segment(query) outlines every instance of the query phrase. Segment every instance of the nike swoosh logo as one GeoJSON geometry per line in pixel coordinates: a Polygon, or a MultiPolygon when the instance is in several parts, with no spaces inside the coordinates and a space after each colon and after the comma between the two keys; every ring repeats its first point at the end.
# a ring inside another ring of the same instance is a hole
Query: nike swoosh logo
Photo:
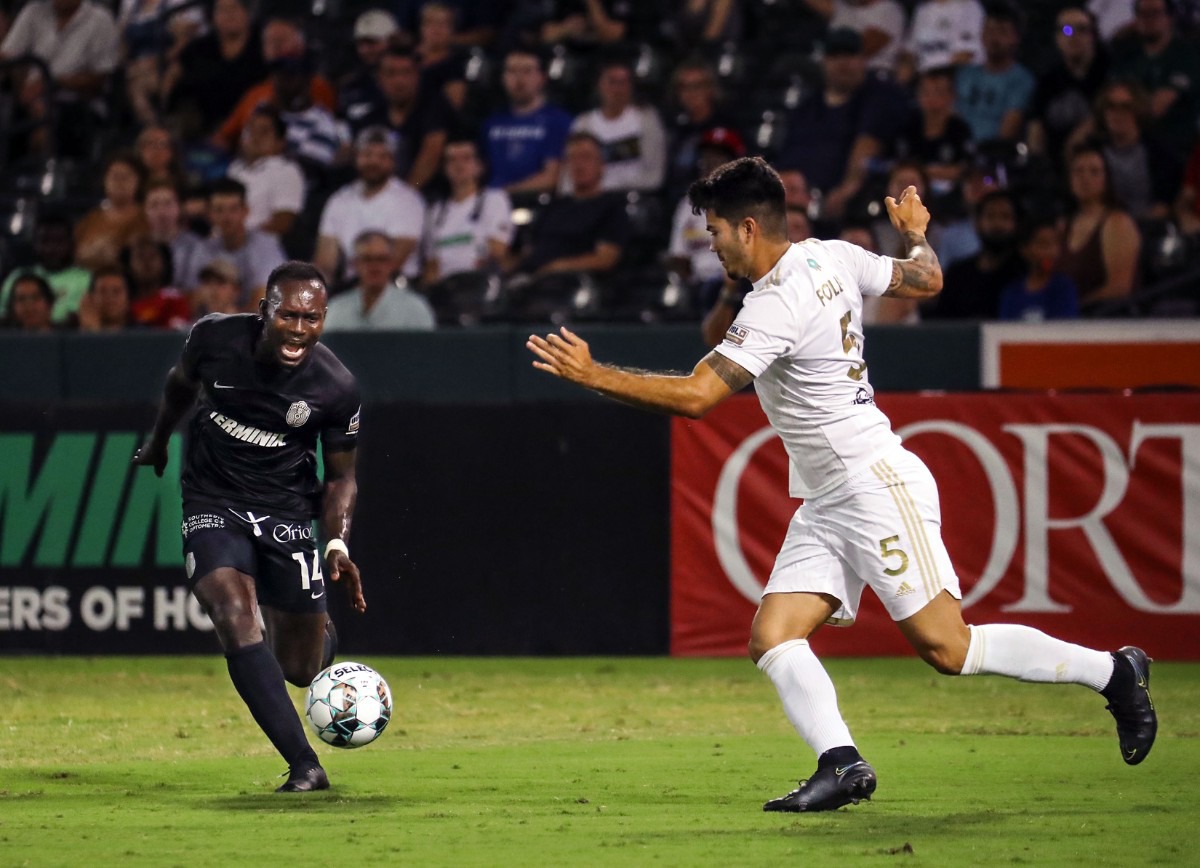
{"type": "Polygon", "coordinates": [[[315,600],[316,599],[321,598],[324,594],[323,590],[321,593],[313,593],[311,594],[311,598],[315,600]]]}
{"type": "Polygon", "coordinates": [[[231,385],[224,385],[219,383],[219,381],[214,381],[214,388],[219,389],[234,389],[238,387],[231,385]]]}
{"type": "Polygon", "coordinates": [[[856,763],[850,766],[846,767],[841,767],[835,768],[835,775],[839,777],[843,776],[846,772],[858,764],[856,763]]]}
{"type": "Polygon", "coordinates": [[[1137,755],[1138,751],[1136,748],[1130,750],[1126,752],[1125,760],[1131,760],[1137,755]]]}

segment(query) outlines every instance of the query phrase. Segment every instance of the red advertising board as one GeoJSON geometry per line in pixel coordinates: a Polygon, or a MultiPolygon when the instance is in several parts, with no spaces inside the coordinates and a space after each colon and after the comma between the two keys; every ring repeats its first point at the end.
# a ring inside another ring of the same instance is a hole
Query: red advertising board
{"type": "MultiPolygon", "coordinates": [[[[961,581],[967,623],[1026,623],[1072,642],[1105,649],[1136,643],[1160,659],[1200,659],[1200,393],[1039,395],[983,393],[958,395],[892,394],[878,400],[907,446],[928,464],[939,484],[945,541],[961,581]]],[[[731,655],[744,653],[756,601],[798,502],[787,497],[787,458],[753,396],[734,396],[701,421],[674,420],[672,431],[672,551],[671,648],[674,655],[731,655]]],[[[867,591],[855,626],[820,630],[813,642],[824,655],[891,655],[912,653],[877,600],[867,591]]]]}

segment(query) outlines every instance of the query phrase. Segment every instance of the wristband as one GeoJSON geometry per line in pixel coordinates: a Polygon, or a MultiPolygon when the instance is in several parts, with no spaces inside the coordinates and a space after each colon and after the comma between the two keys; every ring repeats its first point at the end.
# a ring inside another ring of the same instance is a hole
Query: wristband
{"type": "Polygon", "coordinates": [[[335,538],[328,541],[324,551],[324,555],[327,559],[332,551],[341,551],[348,559],[349,555],[348,547],[345,542],[339,538],[335,538]]]}

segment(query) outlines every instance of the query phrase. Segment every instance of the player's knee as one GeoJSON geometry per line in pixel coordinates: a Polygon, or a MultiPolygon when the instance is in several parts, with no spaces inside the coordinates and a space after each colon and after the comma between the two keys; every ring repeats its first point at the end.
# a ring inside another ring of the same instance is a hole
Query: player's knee
{"type": "Polygon", "coordinates": [[[922,649],[921,654],[922,658],[933,668],[941,674],[951,676],[960,675],[965,662],[965,648],[961,648],[941,647],[922,649]]]}
{"type": "Polygon", "coordinates": [[[788,635],[779,632],[766,630],[753,630],[748,645],[748,653],[751,660],[756,664],[771,649],[783,643],[800,637],[788,635]]]}
{"type": "Polygon", "coordinates": [[[296,687],[307,687],[313,680],[320,670],[320,661],[316,659],[307,659],[303,657],[296,657],[288,658],[279,659],[279,661],[285,680],[296,687]]]}

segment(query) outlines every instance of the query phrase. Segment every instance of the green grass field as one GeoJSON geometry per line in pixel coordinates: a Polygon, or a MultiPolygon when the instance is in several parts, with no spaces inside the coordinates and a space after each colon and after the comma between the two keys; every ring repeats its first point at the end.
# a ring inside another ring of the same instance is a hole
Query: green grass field
{"type": "Polygon", "coordinates": [[[1200,767],[1200,665],[1155,663],[1152,684],[1161,719],[1158,743],[1147,761],[1134,769],[1123,765],[1103,699],[1083,688],[1020,684],[997,678],[948,679],[915,660],[828,660],[845,715],[881,781],[873,801],[832,813],[805,816],[764,814],[760,803],[791,788],[815,766],[812,755],[786,723],[770,683],[745,660],[364,658],[388,678],[397,704],[393,721],[378,743],[356,751],[318,748],[334,784],[331,791],[308,795],[275,795],[284,766],[254,725],[216,656],[172,658],[7,658],[0,679],[0,865],[304,866],[713,865],[1190,865],[1200,862],[1193,786],[1200,767]]]}

